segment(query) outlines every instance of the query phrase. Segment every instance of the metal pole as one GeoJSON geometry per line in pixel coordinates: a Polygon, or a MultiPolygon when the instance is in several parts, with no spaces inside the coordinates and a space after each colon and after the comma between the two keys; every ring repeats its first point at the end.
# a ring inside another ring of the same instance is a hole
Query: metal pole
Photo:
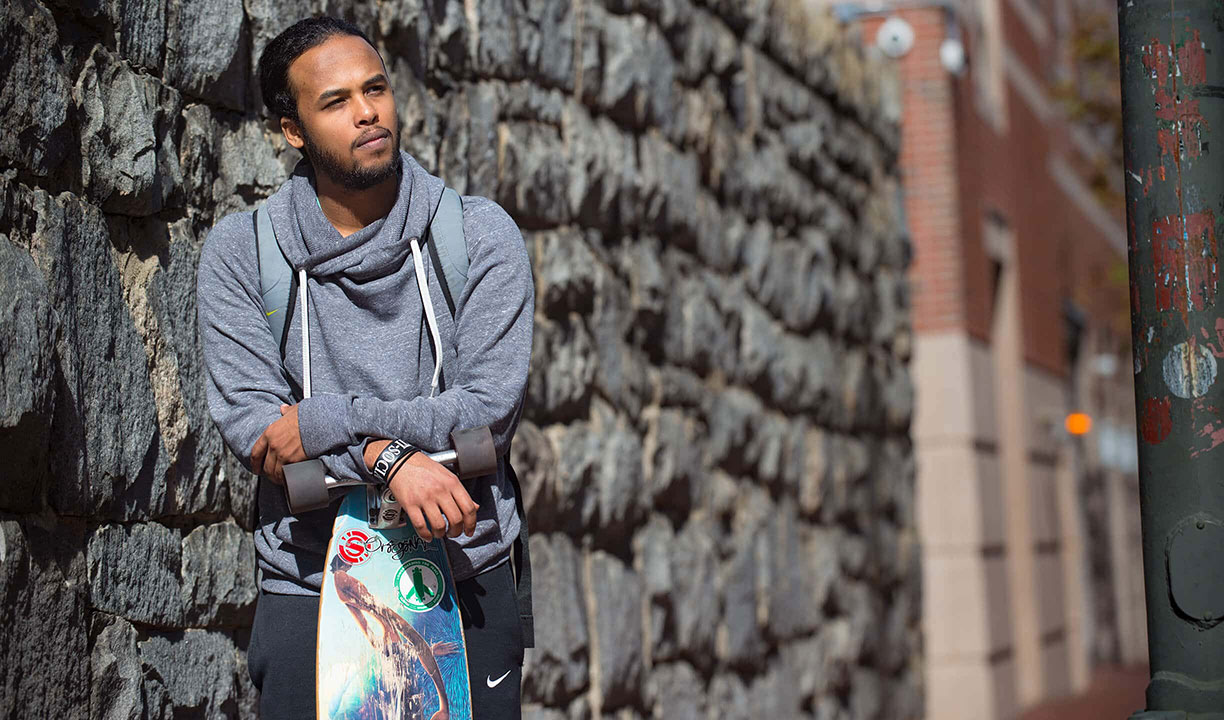
{"type": "Polygon", "coordinates": [[[1224,325],[1218,292],[1218,241],[1224,230],[1224,5],[1217,0],[1118,0],[1133,344],[1139,444],[1139,469],[1150,669],[1145,710],[1132,716],[1132,720],[1224,720],[1224,521],[1224,325]]]}

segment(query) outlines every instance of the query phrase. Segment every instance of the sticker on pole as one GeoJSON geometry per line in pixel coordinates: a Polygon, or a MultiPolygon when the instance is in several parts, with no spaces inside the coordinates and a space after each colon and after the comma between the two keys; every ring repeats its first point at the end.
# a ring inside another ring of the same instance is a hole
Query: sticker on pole
{"type": "Polygon", "coordinates": [[[1163,361],[1163,377],[1171,392],[1180,398],[1189,399],[1204,396],[1214,382],[1217,372],[1217,364],[1214,356],[1209,348],[1199,344],[1192,339],[1189,343],[1181,343],[1173,347],[1163,361]]]}

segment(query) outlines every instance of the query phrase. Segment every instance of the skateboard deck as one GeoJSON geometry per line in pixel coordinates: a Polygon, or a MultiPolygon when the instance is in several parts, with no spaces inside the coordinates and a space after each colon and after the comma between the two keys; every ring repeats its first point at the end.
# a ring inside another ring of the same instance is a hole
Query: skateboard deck
{"type": "Polygon", "coordinates": [[[346,493],[336,518],[323,578],[319,612],[316,678],[318,719],[323,720],[471,720],[471,705],[464,636],[454,583],[442,539],[424,542],[411,525],[388,529],[370,528],[365,487],[355,487],[346,493]]]}

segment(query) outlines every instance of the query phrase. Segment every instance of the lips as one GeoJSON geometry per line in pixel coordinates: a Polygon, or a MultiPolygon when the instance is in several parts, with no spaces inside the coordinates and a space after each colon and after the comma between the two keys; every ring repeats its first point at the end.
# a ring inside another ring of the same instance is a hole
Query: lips
{"type": "Polygon", "coordinates": [[[375,147],[379,144],[379,141],[384,140],[390,137],[390,132],[381,128],[367,133],[360,137],[354,146],[357,148],[364,148],[371,147],[372,143],[375,147]]]}

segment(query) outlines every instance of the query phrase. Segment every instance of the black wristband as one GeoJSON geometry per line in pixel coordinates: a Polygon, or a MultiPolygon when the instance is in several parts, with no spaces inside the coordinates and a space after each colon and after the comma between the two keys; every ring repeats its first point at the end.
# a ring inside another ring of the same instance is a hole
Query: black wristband
{"type": "Polygon", "coordinates": [[[396,460],[387,474],[387,483],[394,477],[402,465],[404,465],[408,459],[417,453],[421,452],[419,448],[409,445],[407,450],[402,453],[397,460],[396,460]]]}
{"type": "Polygon", "coordinates": [[[419,449],[399,439],[390,442],[378,456],[371,471],[374,478],[383,483],[387,483],[401,463],[420,450],[419,449]]]}

